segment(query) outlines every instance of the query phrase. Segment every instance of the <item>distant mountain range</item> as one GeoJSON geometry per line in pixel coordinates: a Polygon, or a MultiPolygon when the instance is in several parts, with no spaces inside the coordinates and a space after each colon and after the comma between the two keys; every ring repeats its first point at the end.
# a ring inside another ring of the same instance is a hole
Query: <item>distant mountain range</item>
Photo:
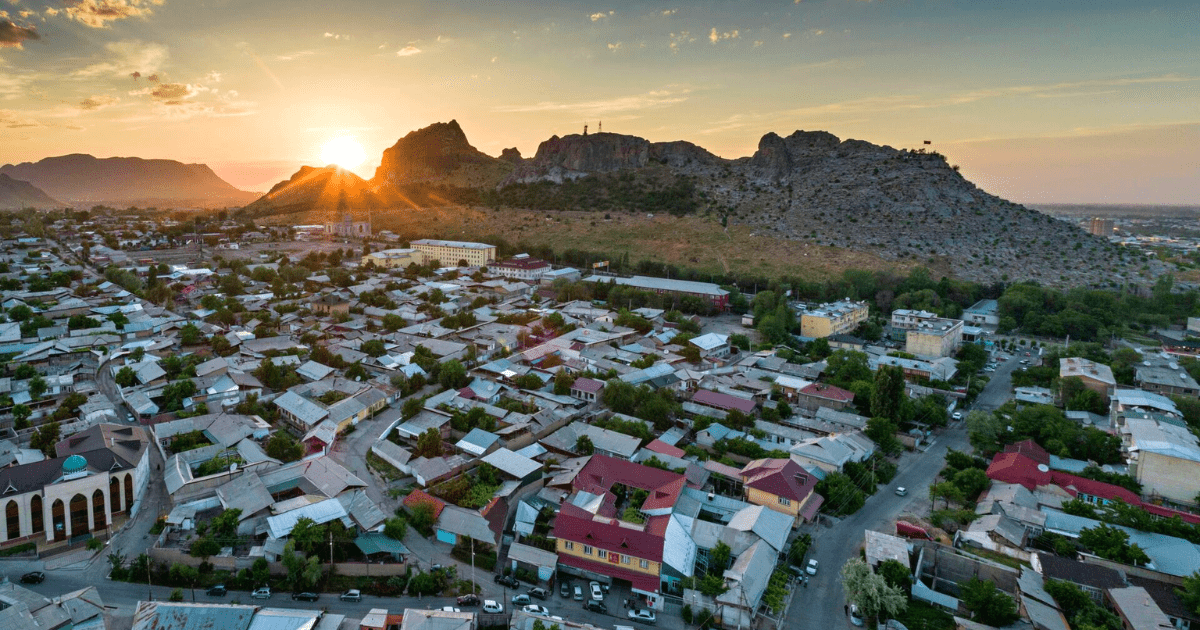
{"type": "Polygon", "coordinates": [[[215,208],[242,206],[258,198],[259,194],[239,190],[223,180],[204,164],[185,164],[174,160],[146,159],[131,157],[97,158],[85,153],[46,158],[34,163],[9,164],[0,167],[0,174],[30,183],[50,197],[66,204],[80,206],[99,204],[122,206],[215,208]]]}
{"type": "Polygon", "coordinates": [[[856,251],[899,265],[928,264],[949,268],[957,277],[986,282],[1033,279],[1052,284],[1104,285],[1139,278],[1141,274],[1120,249],[1074,225],[986,193],[967,180],[939,153],[882,146],[859,140],[842,140],[824,131],[798,131],[786,137],[767,133],[752,156],[727,160],[687,141],[653,142],[635,136],[607,133],[555,136],[541,143],[533,158],[523,158],[516,149],[507,149],[498,157],[490,157],[471,146],[459,124],[454,120],[411,132],[385,151],[373,179],[321,177],[322,185],[311,185],[314,171],[302,171],[245,209],[251,217],[314,212],[327,215],[339,199],[350,200],[349,209],[372,209],[378,216],[420,208],[456,206],[551,211],[624,212],[710,217],[717,231],[737,224],[779,241],[856,251]]]}
{"type": "Polygon", "coordinates": [[[51,198],[43,191],[28,182],[14,179],[0,172],[0,209],[20,209],[29,208],[48,209],[62,207],[61,203],[51,198]]]}

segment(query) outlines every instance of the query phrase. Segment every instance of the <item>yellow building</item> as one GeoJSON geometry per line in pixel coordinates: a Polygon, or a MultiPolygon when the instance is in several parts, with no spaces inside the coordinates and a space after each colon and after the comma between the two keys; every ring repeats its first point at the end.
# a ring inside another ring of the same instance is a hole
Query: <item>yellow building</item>
{"type": "Polygon", "coordinates": [[[838,302],[825,304],[816,309],[805,312],[801,316],[801,336],[815,338],[824,338],[833,335],[850,333],[867,320],[869,313],[869,307],[865,301],[858,302],[843,300],[838,302]]]}
{"type": "Polygon", "coordinates": [[[379,268],[404,268],[411,264],[421,264],[422,260],[421,254],[416,249],[389,249],[371,253],[362,257],[361,264],[365,266],[370,263],[379,268]]]}
{"type": "Polygon", "coordinates": [[[432,261],[437,260],[443,266],[455,266],[464,260],[467,266],[482,267],[496,260],[496,246],[481,243],[439,240],[433,239],[422,239],[411,242],[411,247],[420,254],[422,264],[427,264],[432,261]]]}
{"type": "Polygon", "coordinates": [[[810,474],[798,464],[789,459],[759,459],[749,463],[742,469],[741,474],[746,501],[791,516],[795,523],[812,520],[824,499],[814,492],[817,481],[816,477],[810,474]]]}
{"type": "Polygon", "coordinates": [[[964,325],[963,321],[943,318],[936,318],[922,322],[915,328],[908,330],[906,334],[906,352],[923,357],[935,357],[939,358],[953,356],[961,345],[964,325]]]}

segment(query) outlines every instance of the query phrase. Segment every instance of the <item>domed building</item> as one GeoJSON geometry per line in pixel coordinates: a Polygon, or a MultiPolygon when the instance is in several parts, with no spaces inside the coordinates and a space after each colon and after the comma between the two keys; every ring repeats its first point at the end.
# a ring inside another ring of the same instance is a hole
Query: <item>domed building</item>
{"type": "Polygon", "coordinates": [[[31,542],[36,543],[40,549],[78,542],[113,531],[136,513],[149,478],[149,454],[147,433],[143,428],[111,424],[102,424],[63,439],[56,444],[56,457],[37,462],[0,469],[0,509],[4,510],[0,524],[0,548],[31,542]]]}

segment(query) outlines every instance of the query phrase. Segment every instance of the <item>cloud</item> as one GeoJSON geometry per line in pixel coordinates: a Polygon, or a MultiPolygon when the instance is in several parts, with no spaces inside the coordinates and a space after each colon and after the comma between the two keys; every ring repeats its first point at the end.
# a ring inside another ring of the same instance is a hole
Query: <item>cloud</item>
{"type": "Polygon", "coordinates": [[[791,37],[792,35],[793,34],[789,32],[787,33],[783,33],[782,36],[783,39],[787,39],[791,37]]]}
{"type": "Polygon", "coordinates": [[[821,29],[811,29],[807,32],[814,36],[819,36],[824,35],[825,31],[821,29]]]}
{"type": "Polygon", "coordinates": [[[167,47],[160,44],[144,42],[137,40],[124,40],[105,44],[108,59],[76,70],[70,74],[79,77],[96,77],[108,75],[119,76],[131,76],[157,72],[166,62],[169,56],[167,47]]]}
{"type": "Polygon", "coordinates": [[[302,51],[299,51],[283,55],[278,55],[275,59],[286,62],[288,61],[292,61],[315,54],[315,51],[309,50],[302,51]]]}
{"type": "Polygon", "coordinates": [[[596,22],[614,15],[615,11],[610,10],[607,13],[601,12],[594,13],[589,16],[592,22],[596,22]]]}
{"type": "Polygon", "coordinates": [[[324,38],[328,38],[336,40],[350,40],[352,36],[343,34],[337,34],[329,32],[325,32],[323,35],[324,38]]]}
{"type": "Polygon", "coordinates": [[[0,19],[0,48],[7,47],[22,48],[23,42],[31,40],[38,40],[41,38],[34,27],[26,27],[18,25],[11,21],[6,19],[0,19]]]}
{"type": "Polygon", "coordinates": [[[727,32],[720,32],[715,28],[712,29],[708,37],[710,43],[715,44],[722,40],[731,39],[735,39],[739,37],[739,31],[735,29],[727,32]]]}
{"type": "Polygon", "coordinates": [[[215,71],[211,71],[207,74],[206,74],[203,80],[208,83],[217,83],[222,81],[223,77],[221,73],[215,71]]]}
{"type": "Polygon", "coordinates": [[[667,17],[675,15],[678,11],[678,9],[666,9],[668,10],[663,10],[661,13],[662,16],[667,17]]]}
{"type": "Polygon", "coordinates": [[[101,109],[115,104],[120,101],[119,97],[104,95],[88,97],[80,102],[78,106],[81,110],[89,111],[101,109]]]}
{"type": "Polygon", "coordinates": [[[181,105],[185,99],[192,97],[203,91],[209,91],[205,87],[179,83],[161,83],[154,86],[129,92],[132,96],[148,96],[155,101],[168,105],[181,105]]]}
{"type": "Polygon", "coordinates": [[[396,55],[400,57],[405,57],[420,54],[422,50],[412,45],[408,45],[401,49],[396,52],[396,55]]]}
{"type": "Polygon", "coordinates": [[[623,44],[622,42],[617,42],[615,43],[610,43],[606,46],[608,46],[608,50],[612,51],[616,51],[620,50],[623,44]]]}
{"type": "Polygon", "coordinates": [[[22,128],[38,127],[43,126],[38,121],[24,117],[23,113],[10,110],[0,110],[0,127],[13,129],[22,128]]]}
{"type": "Polygon", "coordinates": [[[673,53],[677,53],[681,45],[687,43],[692,43],[696,41],[695,37],[692,36],[689,31],[682,31],[679,33],[670,33],[669,36],[670,40],[669,44],[669,48],[673,53]]]}
{"type": "Polygon", "coordinates": [[[562,112],[591,115],[627,111],[653,109],[671,106],[686,101],[690,90],[686,89],[663,89],[636,95],[622,96],[604,100],[565,102],[545,101],[528,105],[499,106],[494,111],[508,113],[562,112]]]}
{"type": "Polygon", "coordinates": [[[107,28],[108,22],[136,17],[144,18],[152,14],[150,5],[159,6],[163,5],[163,0],[68,0],[67,5],[64,11],[68,18],[93,28],[107,28]]]}

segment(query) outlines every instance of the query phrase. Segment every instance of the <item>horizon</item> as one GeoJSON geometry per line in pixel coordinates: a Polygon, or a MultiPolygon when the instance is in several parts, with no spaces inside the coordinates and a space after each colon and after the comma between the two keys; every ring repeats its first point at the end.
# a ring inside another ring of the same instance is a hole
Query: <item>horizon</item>
{"type": "Polygon", "coordinates": [[[364,179],[372,177],[383,150],[412,130],[456,118],[474,147],[493,156],[514,145],[528,159],[544,139],[582,132],[583,124],[656,142],[686,140],[725,158],[748,157],[767,132],[817,131],[898,148],[919,148],[926,140],[984,191],[1024,204],[1188,206],[1200,204],[1200,109],[1199,8],[1182,0],[1145,3],[1112,0],[1078,9],[1025,0],[994,7],[966,1],[783,0],[747,7],[731,3],[612,2],[601,4],[530,2],[497,6],[425,2],[331,6],[316,2],[287,4],[294,19],[280,18],[277,4],[195,6],[175,0],[111,0],[68,3],[10,0],[0,11],[0,163],[22,163],[70,153],[166,159],[205,164],[239,189],[263,192],[304,165],[320,167],[333,142],[353,145],[336,155],[364,179]]]}

